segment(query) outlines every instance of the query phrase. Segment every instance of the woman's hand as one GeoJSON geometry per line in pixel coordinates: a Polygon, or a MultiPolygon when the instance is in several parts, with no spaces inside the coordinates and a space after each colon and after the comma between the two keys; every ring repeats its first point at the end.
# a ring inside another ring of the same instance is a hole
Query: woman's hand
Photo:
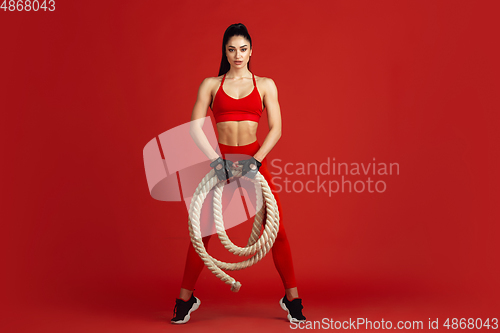
{"type": "Polygon", "coordinates": [[[232,177],[233,175],[232,171],[230,169],[231,166],[235,166],[233,165],[236,164],[229,160],[223,159],[220,157],[210,163],[210,167],[214,168],[215,173],[220,181],[225,180],[226,180],[232,177]]]}
{"type": "Polygon", "coordinates": [[[254,178],[262,164],[261,162],[257,160],[253,157],[249,158],[251,159],[237,161],[238,165],[244,166],[243,167],[242,172],[242,176],[245,176],[249,178],[254,179],[254,178]]]}

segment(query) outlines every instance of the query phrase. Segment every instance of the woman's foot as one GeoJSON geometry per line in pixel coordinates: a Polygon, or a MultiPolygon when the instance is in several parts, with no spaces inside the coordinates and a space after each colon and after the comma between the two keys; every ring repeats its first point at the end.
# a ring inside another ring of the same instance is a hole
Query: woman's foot
{"type": "Polygon", "coordinates": [[[201,301],[191,293],[191,297],[187,302],[182,299],[178,298],[176,300],[176,304],[174,308],[174,316],[171,320],[171,324],[183,324],[189,321],[191,312],[192,312],[198,309],[201,303],[201,301]]]}
{"type": "Polygon", "coordinates": [[[280,299],[279,303],[282,309],[288,312],[287,319],[291,322],[302,322],[306,320],[306,318],[302,313],[303,306],[302,303],[302,299],[298,298],[294,298],[291,302],[288,299],[286,294],[282,299],[280,299]]]}

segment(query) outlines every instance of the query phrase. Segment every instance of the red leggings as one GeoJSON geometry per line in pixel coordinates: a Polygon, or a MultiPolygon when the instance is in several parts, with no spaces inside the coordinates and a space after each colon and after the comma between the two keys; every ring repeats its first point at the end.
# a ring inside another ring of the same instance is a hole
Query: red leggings
{"type": "MultiPolygon", "coordinates": [[[[270,174],[267,167],[267,161],[265,157],[259,170],[267,181],[276,199],[280,217],[279,230],[274,244],[272,248],[272,252],[274,263],[283,283],[285,289],[297,287],[296,283],[291,253],[289,243],[285,231],[283,223],[283,217],[281,204],[270,174]]],[[[205,265],[190,241],[187,257],[181,288],[190,290],[194,290],[195,284],[202,270],[205,265]]],[[[220,152],[224,159],[226,154],[242,154],[249,155],[238,159],[230,158],[234,156],[227,156],[231,161],[235,162],[242,159],[247,159],[253,156],[261,147],[257,140],[253,143],[241,146],[230,146],[219,143],[220,152]]],[[[213,209],[202,209],[200,220],[213,218],[213,209]]],[[[208,245],[211,235],[202,238],[205,247],[208,252],[208,245]]],[[[212,197],[209,193],[205,199],[205,203],[212,202],[212,197]]],[[[227,203],[228,196],[222,195],[223,207],[227,203]]]]}

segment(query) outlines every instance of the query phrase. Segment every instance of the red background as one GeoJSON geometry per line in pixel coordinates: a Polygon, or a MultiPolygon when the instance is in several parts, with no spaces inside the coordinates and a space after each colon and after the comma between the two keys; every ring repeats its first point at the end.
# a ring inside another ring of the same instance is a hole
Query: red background
{"type": "MultiPolygon", "coordinates": [[[[199,85],[205,77],[218,75],[223,32],[231,23],[243,22],[254,40],[251,70],[256,75],[270,77],[277,83],[283,122],[283,136],[267,158],[293,163],[324,162],[330,157],[340,162],[372,162],[400,163],[400,175],[381,177],[387,184],[386,193],[339,193],[330,197],[323,193],[280,193],[304,313],[310,320],[364,318],[371,320],[424,320],[431,318],[499,318],[498,215],[499,74],[498,7],[495,1],[344,1],[232,2],[98,1],[70,2],[56,1],[56,12],[0,12],[2,39],[0,87],[2,152],[2,275],[3,331],[94,332],[154,332],[174,329],[169,322],[181,281],[188,244],[187,212],[182,202],[158,202],[149,195],[141,150],[156,135],[189,121],[199,85]]],[[[184,329],[254,330],[257,322],[261,329],[290,330],[276,302],[285,294],[270,255],[248,270],[232,273],[244,285],[236,295],[205,268],[194,292],[203,302],[184,329]]],[[[215,238],[210,245],[213,256],[226,259],[215,238]]],[[[268,130],[265,112],[258,132],[261,144],[268,130]]],[[[248,231],[232,230],[237,243],[243,243],[248,231]]],[[[316,178],[292,175],[291,181],[316,178]]]]}

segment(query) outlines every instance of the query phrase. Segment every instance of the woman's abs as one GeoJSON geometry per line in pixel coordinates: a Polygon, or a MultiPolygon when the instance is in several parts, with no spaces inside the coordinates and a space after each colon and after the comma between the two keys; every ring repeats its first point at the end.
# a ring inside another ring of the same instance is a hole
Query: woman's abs
{"type": "Polygon", "coordinates": [[[258,122],[248,121],[228,121],[226,122],[221,122],[217,124],[218,134],[218,142],[226,145],[235,146],[240,146],[249,144],[254,142],[257,140],[256,135],[258,126],[258,122]]]}

